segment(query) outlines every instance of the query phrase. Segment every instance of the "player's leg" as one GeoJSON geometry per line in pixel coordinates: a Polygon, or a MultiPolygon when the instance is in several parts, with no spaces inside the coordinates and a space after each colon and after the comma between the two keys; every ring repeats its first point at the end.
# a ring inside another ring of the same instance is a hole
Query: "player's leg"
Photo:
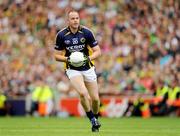
{"type": "Polygon", "coordinates": [[[100,103],[98,89],[97,81],[92,81],[94,82],[85,82],[85,84],[88,90],[89,94],[91,98],[92,106],[92,110],[96,118],[98,118],[100,103]]]}
{"type": "Polygon", "coordinates": [[[83,76],[79,75],[80,76],[77,76],[70,78],[70,81],[72,85],[75,89],[79,95],[80,97],[81,103],[83,107],[86,112],[89,111],[90,111],[90,103],[88,98],[89,96],[88,97],[88,92],[86,88],[83,80],[83,76]]]}
{"type": "Polygon", "coordinates": [[[96,118],[99,112],[100,102],[99,97],[98,86],[97,81],[97,77],[95,72],[95,68],[93,67],[87,71],[84,71],[83,74],[85,80],[85,84],[89,93],[90,97],[91,97],[92,107],[93,112],[96,116],[96,118]]]}
{"type": "Polygon", "coordinates": [[[94,116],[94,115],[91,110],[90,99],[89,101],[90,97],[88,93],[88,91],[84,83],[84,79],[82,75],[81,76],[81,72],[73,70],[67,70],[66,73],[69,78],[72,85],[74,87],[78,94],[79,94],[81,103],[87,115],[87,116],[90,120],[95,117],[94,116]]]}
{"type": "Polygon", "coordinates": [[[85,79],[85,84],[88,90],[89,94],[91,98],[92,104],[92,109],[94,114],[96,118],[93,120],[92,121],[92,131],[99,131],[99,127],[101,126],[97,119],[98,119],[99,108],[100,104],[98,89],[97,81],[97,77],[95,73],[94,68],[91,68],[90,70],[83,72],[83,75],[85,79]]]}
{"type": "Polygon", "coordinates": [[[85,82],[85,84],[89,92],[90,98],[91,96],[92,106],[92,110],[95,117],[94,121],[93,119],[92,122],[92,131],[94,132],[98,132],[101,125],[98,120],[98,116],[100,104],[100,102],[98,93],[98,89],[97,82],[95,81],[91,82],[85,82]]]}

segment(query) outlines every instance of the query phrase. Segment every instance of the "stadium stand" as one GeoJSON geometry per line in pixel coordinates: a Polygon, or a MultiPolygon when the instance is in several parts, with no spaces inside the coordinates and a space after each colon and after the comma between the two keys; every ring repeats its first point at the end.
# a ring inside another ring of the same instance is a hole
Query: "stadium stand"
{"type": "MultiPolygon", "coordinates": [[[[64,73],[62,64],[56,62],[53,57],[53,51],[56,33],[65,26],[66,11],[73,8],[79,11],[81,18],[81,23],[93,29],[103,53],[102,57],[96,61],[96,66],[101,97],[110,96],[110,95],[115,97],[119,96],[123,97],[127,96],[133,99],[137,97],[146,98],[152,98],[155,105],[165,97],[163,93],[158,94],[158,90],[162,90],[166,87],[168,88],[167,92],[170,96],[165,99],[166,108],[174,102],[167,102],[168,98],[174,101],[179,99],[180,77],[180,5],[180,1],[176,0],[163,0],[159,1],[153,0],[110,0],[55,0],[51,1],[45,0],[1,0],[0,5],[0,90],[10,99],[24,98],[30,95],[33,91],[35,87],[35,81],[38,75],[45,83],[51,87],[55,95],[55,100],[58,101],[60,97],[73,97],[77,96],[72,87],[68,84],[67,79],[64,73]],[[173,90],[177,90],[175,99],[174,95],[173,90]]],[[[169,113],[161,111],[160,112],[154,111],[154,106],[149,106],[153,108],[153,114],[158,115],[164,115],[169,113]]]]}

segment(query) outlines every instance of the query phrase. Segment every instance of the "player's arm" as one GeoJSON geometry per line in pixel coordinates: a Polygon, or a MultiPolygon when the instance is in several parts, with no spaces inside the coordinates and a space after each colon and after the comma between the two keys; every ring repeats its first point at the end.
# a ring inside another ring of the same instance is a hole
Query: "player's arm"
{"type": "Polygon", "coordinates": [[[65,57],[65,50],[63,46],[63,34],[59,33],[58,33],[56,37],[56,43],[54,49],[55,49],[54,54],[54,58],[55,56],[56,61],[65,62],[67,62],[67,59],[69,58],[65,57]]]}
{"type": "Polygon", "coordinates": [[[97,58],[101,55],[101,51],[97,41],[94,36],[93,32],[91,32],[91,31],[87,29],[86,33],[87,35],[88,43],[90,46],[93,52],[89,57],[90,60],[93,60],[97,58]]]}
{"type": "Polygon", "coordinates": [[[63,50],[56,50],[55,49],[54,56],[57,62],[58,61],[63,62],[67,62],[67,57],[65,57],[65,54],[63,50]]]}
{"type": "Polygon", "coordinates": [[[92,60],[93,60],[99,57],[100,55],[101,57],[101,51],[99,45],[95,45],[97,46],[92,47],[93,52],[92,55],[89,56],[89,59],[92,60]]]}

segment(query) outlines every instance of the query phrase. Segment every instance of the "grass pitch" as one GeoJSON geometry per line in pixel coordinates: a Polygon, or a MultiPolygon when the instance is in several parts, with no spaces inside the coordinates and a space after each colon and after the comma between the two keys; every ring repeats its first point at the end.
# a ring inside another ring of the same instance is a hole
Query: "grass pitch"
{"type": "Polygon", "coordinates": [[[136,118],[100,118],[100,123],[101,121],[102,126],[99,133],[92,133],[90,128],[91,128],[90,124],[87,118],[68,118],[64,119],[60,118],[46,118],[16,117],[14,118],[10,117],[6,117],[4,118],[0,118],[0,136],[96,136],[151,136],[180,136],[180,118],[152,118],[148,119],[136,118]]]}

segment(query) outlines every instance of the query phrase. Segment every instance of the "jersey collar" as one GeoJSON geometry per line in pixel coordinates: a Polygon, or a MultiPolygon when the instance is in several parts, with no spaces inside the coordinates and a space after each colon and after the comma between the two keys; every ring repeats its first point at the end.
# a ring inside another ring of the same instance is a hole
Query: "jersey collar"
{"type": "MultiPolygon", "coordinates": [[[[79,32],[81,32],[82,27],[81,24],[78,28],[77,32],[75,34],[79,32]]],[[[67,28],[69,32],[73,34],[75,33],[72,33],[70,27],[68,26],[67,28]]]]}

